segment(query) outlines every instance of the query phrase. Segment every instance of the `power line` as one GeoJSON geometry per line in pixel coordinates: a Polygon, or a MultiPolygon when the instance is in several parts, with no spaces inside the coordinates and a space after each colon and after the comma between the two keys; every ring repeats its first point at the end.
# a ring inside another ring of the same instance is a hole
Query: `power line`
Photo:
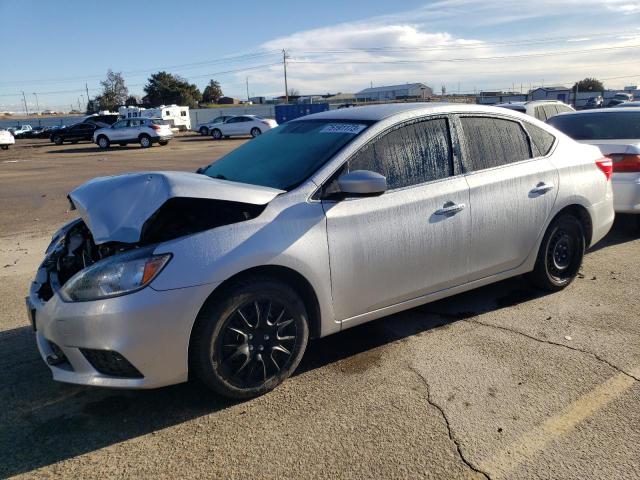
{"type": "Polygon", "coordinates": [[[446,58],[415,60],[383,60],[379,59],[363,60],[339,61],[320,61],[312,60],[308,61],[292,60],[289,63],[302,64],[369,64],[373,63],[380,64],[414,64],[427,63],[450,62],[462,62],[492,60],[500,60],[555,56],[578,54],[617,50],[633,49],[640,47],[640,45],[631,45],[622,47],[608,47],[582,50],[539,52],[531,54],[508,55],[504,56],[478,57],[446,58]]]}

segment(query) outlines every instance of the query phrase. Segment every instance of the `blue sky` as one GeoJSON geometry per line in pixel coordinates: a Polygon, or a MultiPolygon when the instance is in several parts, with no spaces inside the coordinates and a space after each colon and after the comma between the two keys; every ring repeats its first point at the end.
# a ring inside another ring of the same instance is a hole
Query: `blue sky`
{"type": "Polygon", "coordinates": [[[289,85],[302,93],[355,92],[367,86],[422,81],[439,90],[443,84],[449,92],[488,89],[523,89],[542,84],[571,83],[586,76],[605,78],[605,83],[614,88],[640,83],[640,2],[629,0],[542,0],[525,2],[508,0],[393,1],[371,0],[360,2],[325,0],[321,2],[285,1],[199,2],[181,1],[51,1],[0,0],[0,110],[22,110],[20,92],[25,91],[30,110],[34,108],[36,91],[41,108],[68,109],[84,94],[85,81],[92,96],[99,92],[99,82],[109,68],[123,73],[131,93],[139,95],[149,74],[162,69],[182,75],[202,88],[212,77],[221,82],[224,93],[242,98],[246,96],[245,78],[249,77],[250,94],[272,96],[284,93],[280,51],[284,47],[290,52],[289,85]]]}

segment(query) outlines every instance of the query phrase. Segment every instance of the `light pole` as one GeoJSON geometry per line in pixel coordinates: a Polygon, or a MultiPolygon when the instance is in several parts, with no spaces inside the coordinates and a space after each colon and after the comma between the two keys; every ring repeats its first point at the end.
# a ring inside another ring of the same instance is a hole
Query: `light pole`
{"type": "Polygon", "coordinates": [[[36,114],[38,117],[39,126],[41,126],[40,112],[39,108],[39,104],[38,97],[36,92],[33,92],[34,97],[35,95],[36,101],[36,114]]]}

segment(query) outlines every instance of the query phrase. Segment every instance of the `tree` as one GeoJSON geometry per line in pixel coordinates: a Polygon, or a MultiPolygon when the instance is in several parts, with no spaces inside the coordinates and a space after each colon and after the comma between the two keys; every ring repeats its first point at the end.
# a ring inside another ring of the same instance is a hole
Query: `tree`
{"type": "Polygon", "coordinates": [[[299,92],[297,89],[293,88],[289,88],[288,92],[288,96],[291,97],[297,97],[299,96],[299,92]]]}
{"type": "Polygon", "coordinates": [[[126,99],[125,104],[127,106],[137,106],[142,104],[142,102],[141,98],[137,95],[131,95],[126,99]]]}
{"type": "Polygon", "coordinates": [[[203,92],[202,97],[203,102],[208,103],[217,103],[219,99],[223,96],[223,93],[219,82],[212,80],[210,80],[209,84],[205,88],[203,92]]]}
{"type": "Polygon", "coordinates": [[[585,92],[590,91],[597,92],[601,92],[605,90],[604,84],[600,81],[594,78],[587,78],[575,83],[572,88],[573,92],[579,91],[580,92],[585,92]]]}
{"type": "Polygon", "coordinates": [[[120,106],[124,104],[128,96],[128,91],[121,73],[119,72],[113,72],[109,68],[106,79],[100,82],[103,90],[101,95],[96,98],[99,102],[101,110],[115,110],[120,106]]]}
{"type": "Polygon", "coordinates": [[[196,85],[190,84],[184,79],[176,75],[162,71],[155,74],[152,74],[144,88],[146,95],[143,99],[145,105],[154,107],[171,104],[186,105],[192,107],[197,107],[198,102],[202,99],[202,95],[196,85]]]}

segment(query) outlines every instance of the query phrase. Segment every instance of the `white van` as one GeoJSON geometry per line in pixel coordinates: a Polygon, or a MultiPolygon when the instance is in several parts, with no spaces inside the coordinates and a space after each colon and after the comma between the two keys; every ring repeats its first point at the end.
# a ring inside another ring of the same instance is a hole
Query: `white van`
{"type": "Polygon", "coordinates": [[[189,110],[189,106],[167,105],[169,106],[161,105],[160,107],[154,108],[147,108],[131,106],[123,106],[119,107],[118,112],[121,117],[126,119],[131,118],[160,118],[166,121],[171,125],[172,129],[176,129],[182,131],[191,129],[189,110]]]}

